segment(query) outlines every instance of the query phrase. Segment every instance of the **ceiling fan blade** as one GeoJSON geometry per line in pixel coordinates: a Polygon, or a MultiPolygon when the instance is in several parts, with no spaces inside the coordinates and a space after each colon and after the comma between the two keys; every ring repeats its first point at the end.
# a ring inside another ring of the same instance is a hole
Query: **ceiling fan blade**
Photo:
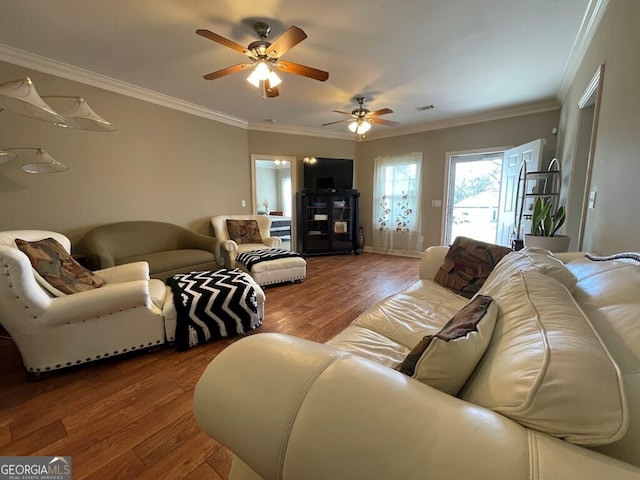
{"type": "Polygon", "coordinates": [[[371,123],[375,123],[384,125],[389,126],[396,126],[400,125],[400,123],[393,121],[386,120],[375,117],[370,117],[365,119],[371,123]]]}
{"type": "Polygon", "coordinates": [[[347,112],[335,110],[332,110],[332,112],[348,115],[352,115],[352,113],[351,112],[347,112]]]}
{"type": "Polygon", "coordinates": [[[349,119],[342,119],[344,120],[340,120],[327,123],[322,124],[321,126],[326,126],[339,123],[345,122],[351,120],[349,119]]]}
{"type": "Polygon", "coordinates": [[[212,80],[246,69],[251,68],[253,65],[249,63],[239,64],[232,66],[228,67],[224,69],[213,72],[203,76],[204,79],[208,80],[212,80]]]}
{"type": "Polygon", "coordinates": [[[388,108],[383,108],[385,109],[380,109],[369,113],[369,116],[374,117],[381,116],[379,115],[384,115],[392,113],[394,111],[388,108]]]}
{"type": "Polygon", "coordinates": [[[245,47],[237,43],[223,37],[208,30],[204,29],[198,29],[195,33],[234,50],[245,55],[253,58],[253,53],[245,47]]]}
{"type": "Polygon", "coordinates": [[[292,62],[284,61],[278,61],[275,65],[277,68],[285,72],[291,73],[304,76],[310,78],[320,81],[326,81],[329,77],[329,73],[321,70],[310,67],[292,62]]]}
{"type": "Polygon", "coordinates": [[[291,26],[283,33],[267,48],[266,53],[269,57],[278,58],[302,41],[308,37],[303,30],[295,26],[291,26]]]}
{"type": "Polygon", "coordinates": [[[277,86],[272,87],[271,88],[269,79],[268,79],[264,81],[264,90],[266,94],[267,97],[270,98],[276,97],[279,95],[279,91],[277,87],[277,86]]]}

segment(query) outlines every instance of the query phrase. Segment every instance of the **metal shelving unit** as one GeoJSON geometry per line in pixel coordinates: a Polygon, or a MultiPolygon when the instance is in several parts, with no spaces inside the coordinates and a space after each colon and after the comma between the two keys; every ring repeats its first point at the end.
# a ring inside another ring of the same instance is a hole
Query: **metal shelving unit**
{"type": "Polygon", "coordinates": [[[529,231],[533,208],[534,203],[537,198],[545,198],[550,199],[553,205],[553,210],[556,211],[559,205],[560,192],[562,177],[559,161],[554,157],[549,164],[547,170],[527,172],[526,163],[522,163],[520,169],[517,188],[516,203],[516,214],[512,245],[515,250],[520,250],[523,245],[523,235],[529,231]]]}

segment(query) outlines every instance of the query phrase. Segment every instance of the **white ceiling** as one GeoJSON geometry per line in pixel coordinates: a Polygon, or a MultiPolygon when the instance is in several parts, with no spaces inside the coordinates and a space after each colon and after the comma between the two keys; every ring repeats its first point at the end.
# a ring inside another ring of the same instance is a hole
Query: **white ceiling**
{"type": "MultiPolygon", "coordinates": [[[[453,119],[495,112],[511,112],[548,108],[550,103],[557,103],[580,42],[575,41],[585,34],[585,16],[593,7],[590,0],[260,0],[1,0],[0,5],[0,43],[5,46],[88,71],[190,103],[260,129],[294,129],[331,135],[347,134],[346,123],[325,127],[321,124],[345,118],[331,111],[355,109],[354,96],[365,95],[368,109],[390,108],[395,112],[383,118],[400,122],[400,127],[374,126],[369,136],[397,134],[453,119]],[[328,71],[331,77],[324,83],[291,74],[281,74],[280,97],[264,100],[260,92],[245,81],[247,73],[241,72],[213,81],[203,80],[202,75],[247,60],[243,55],[195,34],[197,28],[207,29],[243,45],[258,39],[251,26],[258,20],[271,24],[271,42],[291,24],[302,28],[309,37],[281,58],[328,71]],[[433,110],[417,111],[417,107],[434,104],[433,110]]],[[[0,49],[0,60],[7,60],[6,49],[0,49]]],[[[17,79],[0,77],[0,83],[17,79]]]]}

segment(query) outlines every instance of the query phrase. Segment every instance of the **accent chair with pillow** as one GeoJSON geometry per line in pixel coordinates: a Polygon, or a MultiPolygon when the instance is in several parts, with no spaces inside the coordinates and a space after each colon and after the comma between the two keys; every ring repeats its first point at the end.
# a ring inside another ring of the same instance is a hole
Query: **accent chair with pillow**
{"type": "Polygon", "coordinates": [[[55,232],[32,230],[0,231],[0,264],[2,271],[0,282],[0,322],[15,342],[27,371],[38,374],[158,345],[165,343],[165,329],[162,312],[166,291],[163,281],[149,279],[148,265],[144,262],[136,262],[91,272],[75,262],[70,254],[72,242],[65,236],[55,232]]]}
{"type": "Polygon", "coordinates": [[[273,332],[253,335],[226,348],[211,362],[196,385],[193,412],[202,430],[234,452],[230,480],[256,480],[261,478],[348,479],[407,479],[411,478],[497,480],[640,479],[640,268],[639,255],[593,261],[581,253],[553,255],[545,250],[506,251],[463,238],[454,248],[440,246],[426,249],[420,267],[420,279],[408,288],[375,304],[325,345],[273,332]]]}
{"type": "Polygon", "coordinates": [[[278,237],[271,237],[271,219],[265,215],[219,215],[211,217],[211,222],[215,236],[219,242],[219,246],[224,267],[229,269],[236,268],[236,258],[239,253],[255,250],[280,247],[282,240],[278,237]]]}

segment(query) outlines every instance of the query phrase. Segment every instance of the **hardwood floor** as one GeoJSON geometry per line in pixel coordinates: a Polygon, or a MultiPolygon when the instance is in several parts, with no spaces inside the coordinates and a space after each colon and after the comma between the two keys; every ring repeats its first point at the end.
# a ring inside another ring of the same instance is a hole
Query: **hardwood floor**
{"type": "MultiPolygon", "coordinates": [[[[200,432],[192,416],[193,389],[203,370],[218,353],[237,339],[229,339],[200,346],[185,352],[177,352],[170,345],[151,352],[140,352],[61,371],[36,382],[27,382],[18,351],[11,340],[0,338],[0,455],[71,455],[73,480],[90,479],[108,480],[113,479],[186,479],[190,480],[227,479],[232,455],[227,449],[200,432]]],[[[299,284],[286,284],[266,288],[265,321],[256,332],[280,332],[321,342],[326,341],[345,328],[356,316],[381,299],[401,290],[418,279],[419,259],[365,253],[360,255],[346,255],[308,258],[307,280],[299,284]]]]}

